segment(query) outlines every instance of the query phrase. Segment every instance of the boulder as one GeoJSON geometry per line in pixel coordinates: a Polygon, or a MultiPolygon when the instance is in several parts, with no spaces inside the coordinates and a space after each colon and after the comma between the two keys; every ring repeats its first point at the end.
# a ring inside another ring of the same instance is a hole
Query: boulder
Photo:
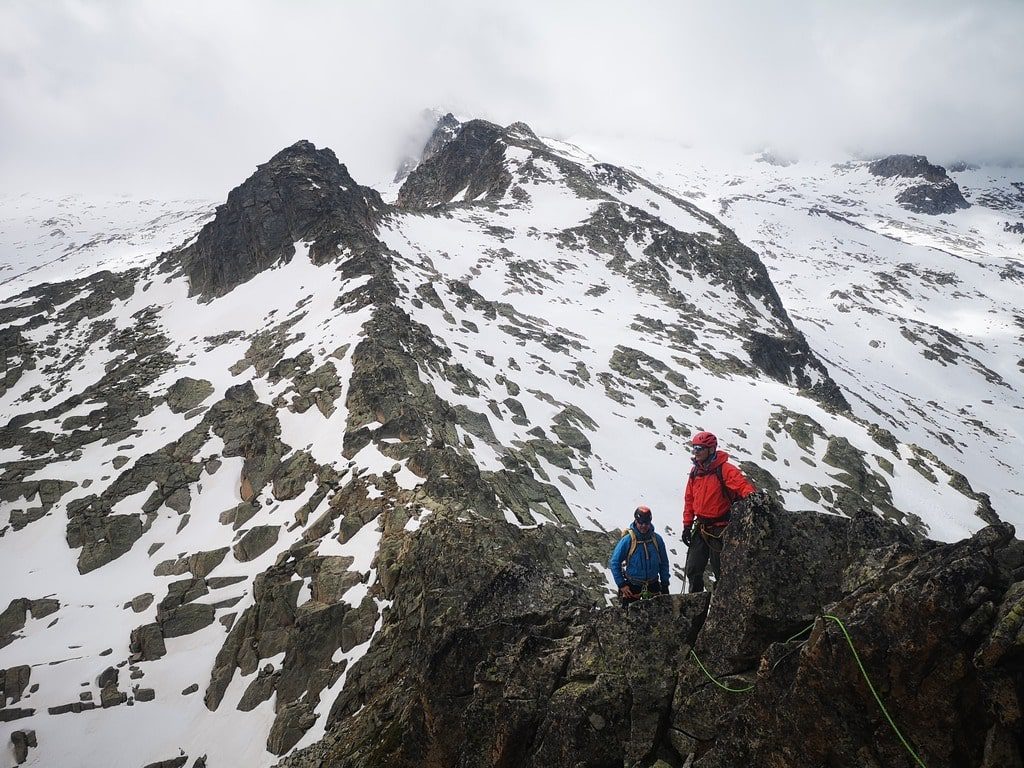
{"type": "Polygon", "coordinates": [[[246,532],[234,547],[233,552],[236,559],[241,562],[247,562],[257,558],[268,550],[277,542],[280,531],[280,526],[272,525],[255,526],[246,532]]]}

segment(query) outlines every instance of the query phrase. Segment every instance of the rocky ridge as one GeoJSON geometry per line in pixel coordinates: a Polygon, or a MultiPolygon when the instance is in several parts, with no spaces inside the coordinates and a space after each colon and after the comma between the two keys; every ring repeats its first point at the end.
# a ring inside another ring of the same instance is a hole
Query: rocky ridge
{"type": "Polygon", "coordinates": [[[726,539],[726,572],[709,606],[708,593],[659,597],[627,609],[599,607],[578,585],[557,575],[543,528],[516,541],[503,526],[434,519],[403,552],[403,581],[389,612],[393,628],[360,663],[352,688],[333,706],[327,739],[281,763],[285,766],[544,765],[731,766],[743,764],[799,766],[915,765],[914,760],[885,721],[844,638],[844,630],[904,736],[927,765],[999,766],[1020,764],[1024,548],[1008,525],[992,526],[967,541],[947,546],[911,538],[905,530],[870,516],[850,519],[784,512],[770,503],[744,504],[726,539]],[[454,582],[443,564],[451,550],[466,550],[466,573],[454,582]],[[716,688],[695,657],[733,692],[716,688]]]}
{"type": "MultiPolygon", "coordinates": [[[[733,440],[754,439],[743,466],[763,488],[836,512],[874,511],[921,532],[925,524],[898,496],[907,477],[930,475],[936,494],[996,519],[963,477],[925,453],[908,458],[891,433],[851,420],[841,391],[790,321],[760,259],[712,216],[620,167],[580,162],[553,150],[520,123],[504,128],[474,120],[448,141],[439,140],[391,209],[351,181],[333,155],[301,141],[258,169],[192,242],[141,271],[36,288],[4,306],[28,360],[6,394],[22,410],[0,432],[0,447],[20,457],[5,463],[0,489],[12,512],[0,538],[46,530],[71,550],[74,571],[101,578],[130,563],[137,580],[116,610],[131,618],[131,631],[104,640],[119,656],[101,661],[91,646],[69,670],[87,677],[104,707],[174,705],[169,692],[145,684],[181,658],[183,637],[210,663],[172,694],[201,700],[213,724],[258,710],[270,725],[255,743],[280,756],[328,734],[311,753],[368,766],[462,759],[450,722],[480,736],[466,755],[500,755],[507,764],[568,764],[580,728],[637,729],[625,743],[601,734],[591,740],[604,759],[679,761],[686,753],[669,720],[678,687],[667,676],[630,673],[631,658],[604,652],[624,639],[680,665],[702,631],[704,598],[674,598],[656,612],[672,630],[643,639],[628,615],[605,610],[607,557],[619,513],[636,495],[621,491],[619,437],[632,429],[634,449],[667,478],[688,435],[720,401],[758,386],[771,392],[762,422],[734,425],[733,440]],[[607,666],[606,708],[582,719],[591,679],[607,666]],[[547,726],[546,698],[555,695],[581,718],[547,726]],[[556,220],[539,218],[552,194],[579,205],[556,220]],[[90,355],[106,362],[89,387],[79,388],[79,368],[90,355]],[[198,330],[159,309],[183,301],[200,318],[198,330]],[[618,327],[601,316],[622,295],[630,296],[618,327]],[[580,286],[581,311],[552,288],[560,283],[580,286]],[[78,325],[82,331],[59,352],[51,340],[78,325]],[[455,227],[456,240],[428,238],[430,227],[455,227]],[[711,298],[728,312],[714,319],[699,310],[711,298]],[[508,714],[508,729],[487,731],[496,711],[508,714]],[[556,295],[563,314],[544,315],[556,295]]],[[[52,599],[34,568],[0,621],[15,660],[30,657],[29,638],[55,642],[88,615],[83,606],[52,599]],[[45,632],[34,621],[55,613],[45,632]]],[[[22,663],[6,669],[19,719],[28,718],[44,751],[59,728],[51,718],[92,709],[93,701],[67,701],[66,686],[44,667],[26,693],[22,663]]],[[[189,760],[218,744],[197,739],[189,760]]]]}

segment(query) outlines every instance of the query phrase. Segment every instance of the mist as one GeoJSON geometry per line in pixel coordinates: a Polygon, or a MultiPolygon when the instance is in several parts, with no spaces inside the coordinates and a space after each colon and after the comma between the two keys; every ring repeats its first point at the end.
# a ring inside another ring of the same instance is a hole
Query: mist
{"type": "Polygon", "coordinates": [[[639,137],[746,151],[768,148],[792,157],[872,156],[897,152],[927,154],[933,162],[1024,162],[1024,58],[1017,53],[1024,26],[1024,3],[1009,0],[967,4],[937,0],[900,2],[751,2],[723,4],[667,2],[482,3],[198,1],[54,2],[11,1],[0,6],[0,192],[66,194],[92,192],[220,198],[280,149],[304,138],[333,149],[359,182],[374,185],[390,179],[403,154],[421,137],[424,107],[507,124],[522,119],[542,135],[569,137],[580,134],[639,137]]]}

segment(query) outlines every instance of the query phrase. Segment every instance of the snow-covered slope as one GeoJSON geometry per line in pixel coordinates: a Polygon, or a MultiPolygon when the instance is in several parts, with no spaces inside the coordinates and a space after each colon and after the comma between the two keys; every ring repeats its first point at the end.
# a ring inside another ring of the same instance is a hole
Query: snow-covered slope
{"type": "Polygon", "coordinates": [[[144,264],[162,252],[179,245],[212,216],[214,204],[200,200],[153,200],[128,196],[88,198],[82,196],[52,197],[25,193],[0,195],[0,299],[12,296],[33,285],[71,279],[106,269],[117,271],[144,264]]]}
{"type": "Polygon", "coordinates": [[[1019,450],[1024,434],[1024,169],[962,166],[949,172],[971,207],[934,216],[913,211],[897,203],[899,192],[921,180],[873,176],[868,162],[771,162],[768,156],[702,152],[669,144],[647,145],[603,140],[595,142],[606,157],[635,169],[716,214],[761,256],[792,318],[848,396],[855,413],[892,431],[900,440],[922,446],[969,476],[976,489],[988,493],[997,512],[1005,519],[1021,526],[1024,474],[1019,450]]]}
{"type": "MultiPolygon", "coordinates": [[[[111,247],[54,246],[20,207],[4,213],[34,235],[12,234],[11,274],[22,280],[0,305],[7,365],[0,395],[0,563],[0,669],[6,671],[3,734],[32,729],[40,745],[28,752],[31,765],[140,765],[185,755],[209,766],[272,765],[280,754],[316,742],[350,672],[387,622],[390,582],[384,566],[432,515],[453,512],[567,530],[566,575],[598,589],[607,584],[606,554],[575,543],[577,531],[613,531],[643,502],[669,540],[677,581],[684,552],[677,537],[690,434],[709,428],[752,478],[791,508],[844,514],[869,509],[937,538],[954,540],[980,528],[991,511],[967,480],[997,495],[997,511],[1012,521],[1017,508],[986,455],[960,449],[980,427],[953,418],[966,397],[947,393],[908,361],[906,327],[922,338],[958,306],[930,275],[971,268],[968,312],[994,311],[997,328],[1014,302],[1012,277],[979,296],[990,262],[1011,263],[1009,239],[976,236],[978,252],[925,268],[921,260],[940,251],[891,238],[911,225],[863,169],[821,170],[847,182],[847,219],[884,209],[887,233],[800,209],[766,178],[786,169],[753,164],[730,185],[673,157],[662,173],[630,173],[516,124],[505,129],[474,120],[449,137],[407,179],[394,207],[352,180],[331,154],[302,142],[279,154],[236,191],[196,238],[209,208],[139,208],[144,234],[119,224],[111,247]],[[909,294],[879,286],[879,274],[900,269],[919,279],[909,294]],[[736,196],[741,184],[776,189],[786,206],[736,196]],[[782,211],[761,230],[743,230],[762,209],[782,211]],[[882,364],[908,372],[898,389],[878,372],[882,364]],[[838,234],[844,237],[822,269],[821,243],[838,234]],[[69,252],[58,273],[28,272],[69,252]],[[156,259],[154,250],[189,239],[186,246],[156,259]],[[43,286],[27,275],[77,278],[43,286]]],[[[1019,434],[1019,402],[1009,362],[1020,340],[980,343],[944,344],[942,378],[975,388],[975,415],[1004,442],[1019,434]]],[[[1020,478],[1020,458],[1003,454],[1006,475],[1020,478]]]]}

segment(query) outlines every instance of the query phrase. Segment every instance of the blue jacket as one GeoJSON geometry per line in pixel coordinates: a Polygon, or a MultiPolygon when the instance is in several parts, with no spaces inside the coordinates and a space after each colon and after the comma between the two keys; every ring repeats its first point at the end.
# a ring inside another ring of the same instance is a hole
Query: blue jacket
{"type": "Polygon", "coordinates": [[[664,585],[669,584],[669,561],[664,541],[653,529],[645,536],[637,531],[635,524],[631,524],[631,528],[637,538],[637,546],[623,573],[622,563],[626,560],[631,544],[631,537],[627,534],[620,539],[611,556],[609,566],[616,584],[620,588],[629,580],[635,582],[652,582],[658,580],[664,585]]]}

